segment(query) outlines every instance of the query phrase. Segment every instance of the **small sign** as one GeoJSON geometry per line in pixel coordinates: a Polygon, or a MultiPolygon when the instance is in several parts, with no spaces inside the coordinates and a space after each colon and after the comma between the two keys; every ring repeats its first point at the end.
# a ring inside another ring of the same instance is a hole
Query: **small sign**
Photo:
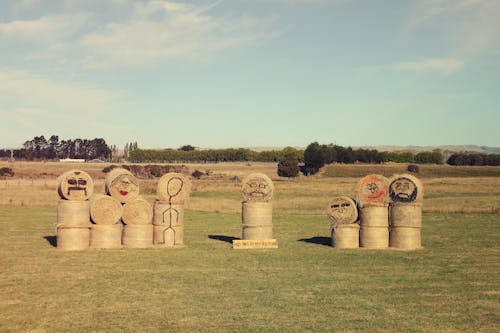
{"type": "Polygon", "coordinates": [[[233,249],[259,249],[278,248],[278,244],[276,239],[266,239],[264,240],[233,240],[233,249]]]}

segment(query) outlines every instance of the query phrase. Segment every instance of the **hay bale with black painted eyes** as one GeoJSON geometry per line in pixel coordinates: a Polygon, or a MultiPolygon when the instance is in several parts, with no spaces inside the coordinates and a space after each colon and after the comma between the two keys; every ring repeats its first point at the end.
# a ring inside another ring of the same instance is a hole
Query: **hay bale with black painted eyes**
{"type": "Polygon", "coordinates": [[[81,170],[71,170],[66,172],[59,176],[57,180],[58,186],[57,190],[60,197],[64,200],[81,201],[85,201],[89,199],[92,195],[94,190],[94,186],[93,181],[89,174],[81,170]]]}
{"type": "Polygon", "coordinates": [[[113,197],[122,203],[126,203],[135,199],[139,196],[139,184],[137,178],[129,171],[125,169],[121,168],[115,168],[108,173],[105,180],[105,185],[106,193],[113,197]]]}

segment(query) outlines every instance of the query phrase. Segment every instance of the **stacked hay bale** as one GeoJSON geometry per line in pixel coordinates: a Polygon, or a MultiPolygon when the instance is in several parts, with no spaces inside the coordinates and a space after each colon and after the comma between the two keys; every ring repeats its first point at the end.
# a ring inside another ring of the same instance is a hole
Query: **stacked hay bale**
{"type": "Polygon", "coordinates": [[[388,248],[389,244],[388,200],[388,186],[389,182],[387,178],[381,175],[372,175],[362,178],[358,184],[358,200],[360,227],[360,247],[375,249],[379,249],[388,248]]]}
{"type": "Polygon", "coordinates": [[[122,225],[120,220],[122,216],[123,212],[122,204],[118,200],[111,196],[105,195],[96,195],[91,198],[90,207],[90,215],[93,223],[91,227],[90,238],[90,247],[97,249],[106,249],[121,248],[121,243],[122,225]]]}
{"type": "Polygon", "coordinates": [[[277,248],[277,243],[273,236],[272,209],[272,200],[274,189],[274,185],[270,178],[264,174],[258,173],[252,173],[243,179],[241,192],[243,197],[242,208],[242,242],[237,240],[233,241],[233,248],[238,248],[242,245],[248,248],[277,248]],[[249,242],[245,243],[246,240],[259,241],[261,242],[249,242]]]}
{"type": "Polygon", "coordinates": [[[86,172],[79,170],[72,170],[64,173],[58,177],[58,186],[57,190],[61,199],[58,203],[57,208],[57,248],[63,250],[83,250],[89,248],[89,229],[90,225],[89,206],[89,199],[93,193],[94,188],[92,179],[86,172]]]}
{"type": "Polygon", "coordinates": [[[164,175],[159,179],[157,190],[158,200],[155,202],[153,212],[153,245],[160,247],[182,247],[184,244],[184,205],[185,201],[189,196],[191,185],[190,181],[183,174],[171,172],[164,175]]]}
{"type": "Polygon", "coordinates": [[[332,246],[338,248],[359,248],[359,232],[360,226],[356,223],[358,219],[358,212],[355,201],[348,197],[337,197],[332,199],[328,206],[328,216],[331,222],[331,229],[332,246]]]}
{"type": "Polygon", "coordinates": [[[122,243],[124,247],[133,248],[147,248],[152,247],[153,243],[153,224],[152,226],[153,210],[149,202],[139,197],[124,204],[122,220],[124,224],[122,243]]]}
{"type": "Polygon", "coordinates": [[[389,187],[391,227],[390,234],[390,247],[407,250],[411,250],[421,248],[422,207],[423,195],[423,188],[421,183],[416,177],[406,174],[401,175],[395,175],[391,178],[389,187]]]}

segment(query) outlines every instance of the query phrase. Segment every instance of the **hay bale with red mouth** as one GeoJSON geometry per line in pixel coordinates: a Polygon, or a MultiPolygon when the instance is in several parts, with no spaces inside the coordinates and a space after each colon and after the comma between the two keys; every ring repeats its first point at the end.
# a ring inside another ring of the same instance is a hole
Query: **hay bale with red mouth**
{"type": "Polygon", "coordinates": [[[108,194],[122,203],[126,203],[136,199],[139,195],[139,184],[137,178],[129,171],[125,169],[121,168],[115,168],[108,173],[105,180],[105,189],[107,194],[108,194]]]}
{"type": "Polygon", "coordinates": [[[388,202],[388,194],[389,180],[384,176],[375,174],[371,174],[364,177],[360,180],[357,186],[357,199],[359,207],[361,208],[365,206],[387,204],[388,202]]]}

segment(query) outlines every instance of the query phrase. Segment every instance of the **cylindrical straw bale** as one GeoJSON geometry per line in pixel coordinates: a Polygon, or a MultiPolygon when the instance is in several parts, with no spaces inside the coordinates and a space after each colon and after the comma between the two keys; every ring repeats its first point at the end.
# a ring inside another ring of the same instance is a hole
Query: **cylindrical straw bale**
{"type": "Polygon", "coordinates": [[[189,195],[191,187],[191,183],[189,179],[182,174],[178,173],[171,172],[164,175],[158,180],[157,194],[160,201],[166,201],[173,204],[182,204],[186,200],[189,195]]]}
{"type": "Polygon", "coordinates": [[[418,179],[412,175],[406,174],[396,175],[392,176],[390,180],[389,191],[389,196],[392,202],[400,202],[405,203],[422,202],[423,198],[423,187],[419,179],[418,179]]]}
{"type": "Polygon", "coordinates": [[[123,214],[122,219],[125,224],[136,225],[151,225],[153,216],[153,209],[150,203],[142,198],[137,198],[137,199],[130,201],[123,205],[123,214]]]}
{"type": "Polygon", "coordinates": [[[89,236],[90,238],[89,227],[91,226],[75,226],[57,225],[57,248],[61,250],[84,250],[89,248],[89,236]]]}
{"type": "Polygon", "coordinates": [[[89,199],[92,196],[94,188],[93,181],[89,174],[83,171],[79,170],[71,170],[66,172],[59,176],[57,180],[58,188],[57,188],[59,196],[63,199],[68,200],[84,201],[89,199]]]}
{"type": "Polygon", "coordinates": [[[131,248],[148,248],[153,246],[153,224],[142,225],[138,225],[130,224],[123,227],[122,243],[124,247],[131,248]]]}
{"type": "Polygon", "coordinates": [[[138,181],[134,175],[129,171],[125,169],[121,168],[115,168],[108,173],[105,180],[105,185],[106,193],[110,195],[122,203],[126,203],[138,197],[139,193],[139,185],[138,181]]]}
{"type": "Polygon", "coordinates": [[[90,215],[92,220],[95,224],[104,225],[110,225],[118,223],[123,213],[123,208],[121,203],[116,199],[110,196],[106,195],[96,195],[91,198],[90,203],[90,215]]]}
{"type": "Polygon", "coordinates": [[[185,226],[181,225],[170,227],[166,225],[153,225],[153,244],[158,247],[165,247],[180,246],[184,244],[183,239],[184,231],[184,227],[185,226]]]}
{"type": "Polygon", "coordinates": [[[359,236],[360,226],[357,224],[340,224],[330,230],[333,232],[331,233],[332,239],[332,246],[336,248],[343,249],[359,248],[359,236]]]}
{"type": "Polygon", "coordinates": [[[273,226],[272,221],[272,202],[253,201],[242,203],[242,240],[255,240],[272,239],[272,230],[273,226]]]}
{"type": "Polygon", "coordinates": [[[59,200],[57,207],[57,224],[60,224],[68,226],[89,226],[90,222],[89,207],[90,205],[88,201],[59,200]]]}
{"type": "Polygon", "coordinates": [[[359,218],[361,226],[386,227],[387,228],[389,224],[388,219],[388,205],[384,204],[376,205],[372,204],[368,205],[359,208],[359,218]]]}
{"type": "Polygon", "coordinates": [[[93,224],[90,230],[90,247],[97,249],[110,249],[121,248],[122,230],[122,224],[101,225],[93,224]]]}
{"type": "Polygon", "coordinates": [[[332,225],[346,224],[350,224],[356,222],[358,218],[358,212],[356,204],[351,198],[347,197],[336,197],[331,200],[328,206],[327,213],[332,225]]]}
{"type": "Polygon", "coordinates": [[[390,236],[390,247],[408,250],[412,250],[421,248],[421,228],[405,227],[391,227],[390,236]]]}
{"type": "Polygon", "coordinates": [[[360,247],[374,249],[381,249],[388,248],[389,244],[389,231],[388,227],[372,227],[360,226],[360,236],[359,241],[360,247]]]}
{"type": "Polygon", "coordinates": [[[372,174],[367,176],[366,176],[359,181],[357,189],[358,195],[358,203],[361,208],[366,205],[375,204],[383,204],[388,202],[388,192],[389,180],[385,177],[381,175],[372,174]]]}
{"type": "Polygon", "coordinates": [[[184,204],[171,204],[165,201],[156,201],[154,205],[153,224],[159,226],[165,226],[170,227],[179,226],[184,224],[184,204]]]}
{"type": "Polygon", "coordinates": [[[391,228],[398,227],[407,227],[420,228],[422,225],[422,204],[418,203],[392,203],[390,211],[390,222],[391,228]]]}

